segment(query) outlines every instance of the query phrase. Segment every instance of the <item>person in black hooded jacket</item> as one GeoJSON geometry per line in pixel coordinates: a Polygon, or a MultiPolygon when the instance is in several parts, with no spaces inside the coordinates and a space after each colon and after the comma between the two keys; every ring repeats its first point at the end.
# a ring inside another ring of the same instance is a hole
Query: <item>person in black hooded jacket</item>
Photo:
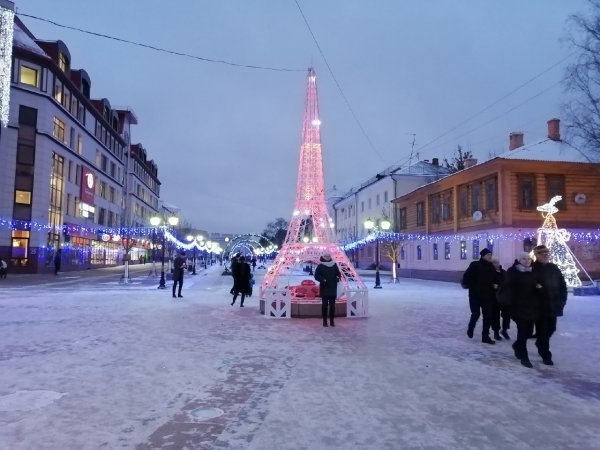
{"type": "Polygon", "coordinates": [[[338,265],[333,261],[329,252],[324,252],[320,259],[320,264],[316,267],[313,278],[321,284],[319,289],[322,302],[322,310],[323,326],[328,328],[327,317],[329,312],[329,323],[333,328],[335,324],[334,320],[335,316],[335,303],[337,296],[337,285],[341,278],[341,274],[338,265]]]}

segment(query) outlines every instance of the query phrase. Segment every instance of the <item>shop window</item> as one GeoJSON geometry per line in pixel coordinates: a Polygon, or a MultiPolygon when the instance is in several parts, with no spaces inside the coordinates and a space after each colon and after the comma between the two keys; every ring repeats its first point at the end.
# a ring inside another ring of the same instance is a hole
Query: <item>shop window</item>
{"type": "Polygon", "coordinates": [[[460,242],[460,259],[462,260],[466,260],[467,258],[467,246],[466,241],[462,240],[460,242]]]}
{"type": "Polygon", "coordinates": [[[437,243],[433,243],[433,258],[434,260],[438,260],[439,258],[438,244],[437,243]]]}
{"type": "Polygon", "coordinates": [[[422,260],[422,249],[421,245],[417,245],[416,249],[417,255],[417,260],[422,260]]]}
{"type": "Polygon", "coordinates": [[[444,246],[445,260],[450,260],[451,252],[451,246],[449,242],[445,242],[444,246]]]}
{"type": "Polygon", "coordinates": [[[30,232],[26,230],[13,230],[12,233],[12,249],[11,254],[12,258],[22,260],[26,260],[28,257],[28,252],[30,232]]]}
{"type": "Polygon", "coordinates": [[[474,239],[472,243],[473,247],[472,248],[472,259],[476,260],[480,258],[479,251],[480,253],[479,246],[480,248],[480,243],[478,239],[474,239]]]}

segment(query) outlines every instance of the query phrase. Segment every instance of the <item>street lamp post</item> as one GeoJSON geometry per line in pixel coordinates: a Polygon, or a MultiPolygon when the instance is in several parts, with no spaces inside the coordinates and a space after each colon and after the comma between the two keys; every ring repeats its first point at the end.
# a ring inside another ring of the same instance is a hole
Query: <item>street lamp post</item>
{"type": "Polygon", "coordinates": [[[372,229],[375,236],[376,250],[376,263],[375,284],[374,289],[381,289],[382,287],[380,281],[380,248],[379,231],[381,230],[386,231],[390,229],[391,223],[386,219],[380,219],[377,223],[369,218],[364,222],[364,226],[370,233],[372,229]]]}
{"type": "Polygon", "coordinates": [[[196,263],[197,259],[196,255],[197,247],[197,242],[202,242],[204,238],[202,237],[204,236],[199,235],[195,237],[188,235],[186,238],[189,242],[194,241],[193,252],[193,260],[192,271],[192,275],[196,275],[196,263]]]}
{"type": "Polygon", "coordinates": [[[151,224],[153,225],[152,240],[152,267],[151,274],[154,278],[155,277],[157,276],[156,265],[156,228],[158,224],[154,225],[152,219],[154,219],[155,218],[151,218],[151,224]]]}
{"type": "Polygon", "coordinates": [[[166,235],[167,224],[171,226],[175,226],[178,224],[179,220],[176,216],[171,216],[167,218],[156,216],[150,219],[152,225],[156,227],[163,223],[162,227],[163,229],[161,256],[161,277],[159,283],[158,289],[165,289],[166,285],[164,265],[165,259],[166,235]]]}

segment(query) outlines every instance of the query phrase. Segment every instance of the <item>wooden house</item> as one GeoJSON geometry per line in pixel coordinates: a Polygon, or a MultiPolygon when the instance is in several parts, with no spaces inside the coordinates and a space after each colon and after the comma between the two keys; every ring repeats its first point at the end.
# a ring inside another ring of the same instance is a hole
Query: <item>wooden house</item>
{"type": "MultiPolygon", "coordinates": [[[[545,221],[537,207],[559,194],[563,198],[556,205],[559,211],[554,214],[558,228],[567,230],[571,235],[567,244],[586,271],[593,277],[600,276],[600,164],[592,162],[580,151],[560,139],[559,119],[548,120],[548,137],[529,145],[523,145],[523,133],[511,133],[509,151],[479,165],[475,160],[467,160],[465,169],[394,199],[397,230],[401,239],[400,261],[400,275],[431,279],[456,280],[472,260],[479,259],[479,251],[486,247],[491,249],[505,268],[511,265],[517,252],[530,250],[537,242],[538,230],[545,221]]],[[[588,278],[583,271],[580,278],[588,278]]]]}

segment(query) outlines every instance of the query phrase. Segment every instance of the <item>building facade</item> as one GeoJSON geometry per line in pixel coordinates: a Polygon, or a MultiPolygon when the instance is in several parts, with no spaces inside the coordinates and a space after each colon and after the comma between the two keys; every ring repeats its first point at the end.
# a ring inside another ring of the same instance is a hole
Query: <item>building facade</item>
{"type": "MultiPolygon", "coordinates": [[[[450,173],[450,170],[439,165],[439,161],[436,157],[431,161],[422,161],[406,166],[392,166],[339,197],[333,204],[333,215],[337,239],[342,245],[359,240],[367,236],[369,233],[363,225],[368,218],[375,221],[386,219],[392,223],[392,230],[398,230],[399,219],[391,201],[401,195],[446,176],[450,173]]],[[[349,255],[356,267],[368,267],[374,264],[375,259],[374,245],[367,245],[355,251],[351,251],[349,255]]],[[[390,260],[382,257],[381,266],[385,268],[391,264],[390,260]]]]}
{"type": "Polygon", "coordinates": [[[600,242],[598,235],[600,220],[600,197],[597,193],[597,187],[600,183],[600,164],[591,163],[576,149],[561,140],[558,119],[548,120],[548,137],[530,145],[523,145],[523,133],[511,133],[509,151],[480,165],[470,160],[464,170],[410,192],[393,200],[399,215],[400,275],[429,279],[456,280],[472,260],[479,259],[479,251],[488,247],[505,267],[511,265],[518,251],[530,251],[536,243],[544,219],[537,207],[546,203],[559,194],[563,199],[555,205],[559,210],[554,214],[558,228],[569,231],[572,239],[566,243],[583,267],[592,277],[600,275],[600,242]]]}
{"type": "MultiPolygon", "coordinates": [[[[112,108],[108,99],[91,99],[91,79],[84,69],[73,69],[70,52],[63,41],[42,41],[35,38],[19,19],[15,18],[10,106],[8,126],[0,132],[0,254],[14,272],[35,273],[49,270],[59,249],[63,271],[120,264],[123,257],[122,229],[135,219],[127,213],[128,195],[128,159],[131,154],[128,137],[129,125],[137,122],[134,115],[112,108]]],[[[146,199],[147,205],[157,207],[160,186],[155,165],[147,170],[152,173],[152,198],[146,199]]]]}

